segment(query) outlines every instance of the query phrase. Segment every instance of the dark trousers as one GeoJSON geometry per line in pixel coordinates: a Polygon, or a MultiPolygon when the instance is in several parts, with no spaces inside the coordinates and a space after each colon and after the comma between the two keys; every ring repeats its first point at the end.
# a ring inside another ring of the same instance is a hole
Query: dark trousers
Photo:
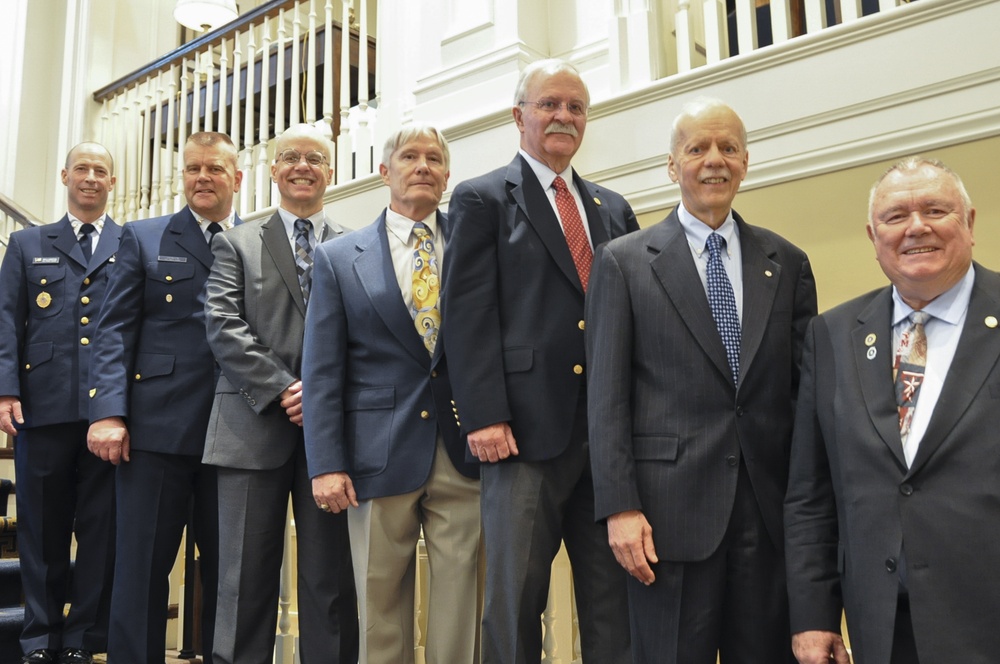
{"type": "Polygon", "coordinates": [[[25,602],[25,621],[20,643],[24,651],[73,647],[98,652],[106,651],[114,557],[115,519],[114,467],[89,452],[86,445],[88,423],[83,421],[20,430],[15,443],[16,498],[18,514],[18,545],[25,602]],[[77,542],[75,572],[70,574],[70,548],[74,531],[77,542]],[[64,605],[69,602],[70,612],[64,616],[64,605]]]}
{"type": "Polygon", "coordinates": [[[897,606],[894,630],[892,652],[889,664],[919,664],[917,653],[908,597],[904,595],[900,595],[897,606]]]}
{"type": "Polygon", "coordinates": [[[165,454],[132,449],[130,462],[119,464],[117,472],[118,517],[115,578],[112,600],[108,653],[109,664],[162,664],[164,660],[166,623],[169,597],[169,574],[174,564],[186,523],[193,505],[195,540],[200,555],[202,588],[202,642],[205,664],[210,664],[214,629],[218,572],[218,502],[215,467],[203,465],[199,456],[165,454]]]}
{"type": "Polygon", "coordinates": [[[630,576],[628,585],[634,659],[635,664],[715,664],[718,657],[722,664],[796,664],[792,652],[783,555],[775,548],[766,529],[745,467],[741,463],[735,501],[727,530],[717,550],[707,560],[686,562],[661,561],[651,566],[657,579],[647,587],[630,576]]]}

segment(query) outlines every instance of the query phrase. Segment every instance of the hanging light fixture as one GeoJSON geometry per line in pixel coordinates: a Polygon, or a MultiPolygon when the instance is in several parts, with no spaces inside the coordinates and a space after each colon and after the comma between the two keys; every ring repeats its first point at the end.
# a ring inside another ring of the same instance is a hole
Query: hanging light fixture
{"type": "Polygon", "coordinates": [[[197,32],[207,32],[234,20],[239,16],[235,0],[177,0],[173,15],[177,22],[197,32]]]}

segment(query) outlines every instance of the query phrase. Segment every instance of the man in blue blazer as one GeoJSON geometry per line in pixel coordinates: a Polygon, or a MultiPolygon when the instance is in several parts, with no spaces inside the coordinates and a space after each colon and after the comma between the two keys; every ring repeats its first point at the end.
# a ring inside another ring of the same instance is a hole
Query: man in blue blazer
{"type": "Polygon", "coordinates": [[[224,571],[220,578],[213,658],[216,664],[265,664],[273,661],[283,549],[290,496],[297,532],[298,636],[297,660],[302,664],[356,664],[358,648],[358,624],[346,516],[321,513],[313,501],[302,431],[303,332],[309,296],[307,264],[298,264],[316,244],[343,231],[324,215],[324,196],[333,176],[331,143],[319,128],[305,123],[287,128],[277,140],[271,174],[281,196],[280,207],[271,217],[243,225],[214,239],[213,248],[216,257],[207,283],[206,312],[209,342],[222,370],[215,393],[203,460],[218,470],[220,522],[219,542],[224,571]]]}
{"type": "Polygon", "coordinates": [[[118,257],[98,319],[91,361],[89,447],[93,453],[117,466],[117,556],[108,649],[109,661],[119,664],[163,663],[168,600],[168,580],[192,503],[203,590],[202,641],[206,662],[211,661],[218,566],[218,513],[215,469],[201,463],[217,370],[206,336],[203,288],[213,261],[209,238],[237,222],[231,203],[242,178],[236,167],[237,150],[227,135],[202,131],[189,137],[184,147],[183,186],[188,205],[173,215],[126,224],[118,257]]]}
{"type": "Polygon", "coordinates": [[[444,137],[433,127],[412,124],[393,133],[386,143],[379,171],[392,196],[389,206],[372,225],[317,248],[313,290],[307,319],[303,365],[304,420],[308,460],[315,499],[321,509],[347,512],[359,602],[362,664],[411,664],[414,660],[414,615],[416,547],[422,528],[430,566],[425,660],[430,664],[478,661],[480,526],[478,466],[465,462],[465,443],[453,418],[448,368],[443,352],[439,296],[441,281],[440,259],[452,225],[437,209],[449,175],[449,151],[444,137]]]}
{"type": "Polygon", "coordinates": [[[482,512],[488,560],[483,630],[483,661],[506,664],[537,661],[542,648],[540,616],[546,607],[551,563],[564,539],[572,563],[584,661],[610,663],[630,661],[625,579],[608,548],[606,525],[595,522],[588,444],[583,307],[593,250],[603,242],[639,228],[632,210],[621,196],[580,178],[569,165],[586,129],[589,94],[576,69],[560,60],[543,60],[525,67],[517,87],[512,114],[521,136],[519,153],[508,166],[458,185],[448,208],[455,228],[446,259],[445,315],[449,330],[444,339],[454,387],[456,415],[473,454],[482,461],[482,512]]]}
{"type": "Polygon", "coordinates": [[[667,172],[680,188],[681,204],[661,223],[607,244],[596,256],[587,310],[591,443],[598,517],[607,518],[610,542],[620,563],[629,573],[629,605],[635,663],[764,663],[792,662],[784,572],[782,510],[800,357],[806,326],[816,311],[815,281],[806,254],[773,232],[747,224],[731,207],[749,164],[745,127],[736,112],[719,100],[697,100],[685,106],[673,124],[667,172]]]}
{"type": "Polygon", "coordinates": [[[68,213],[59,222],[12,233],[0,274],[0,429],[15,437],[15,470],[22,582],[25,599],[25,623],[21,639],[25,662],[85,664],[91,661],[91,653],[106,651],[111,579],[114,562],[114,470],[86,452],[88,368],[97,310],[102,302],[122,230],[105,214],[107,200],[115,182],[112,158],[102,145],[84,142],[70,150],[61,176],[68,193],[68,213]],[[74,532],[78,543],[75,572],[70,576],[70,543],[74,532]],[[67,601],[72,601],[68,615],[62,612],[67,601]]]}

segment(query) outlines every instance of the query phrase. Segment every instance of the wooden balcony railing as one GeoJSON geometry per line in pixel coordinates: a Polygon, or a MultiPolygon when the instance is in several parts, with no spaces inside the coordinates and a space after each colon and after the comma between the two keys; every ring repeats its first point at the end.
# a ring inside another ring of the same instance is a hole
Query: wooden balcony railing
{"type": "Polygon", "coordinates": [[[367,35],[367,0],[275,0],[252,10],[233,22],[195,40],[94,93],[94,99],[103,104],[101,140],[114,155],[118,182],[108,208],[116,219],[127,221],[170,213],[183,206],[181,147],[192,132],[211,130],[228,133],[240,150],[239,166],[243,173],[243,182],[236,206],[241,216],[271,206],[274,197],[268,171],[275,139],[290,125],[305,121],[324,128],[336,144],[336,182],[344,182],[372,172],[370,118],[376,105],[375,40],[367,35]],[[355,6],[360,22],[357,28],[344,28],[342,16],[351,20],[355,6]]]}

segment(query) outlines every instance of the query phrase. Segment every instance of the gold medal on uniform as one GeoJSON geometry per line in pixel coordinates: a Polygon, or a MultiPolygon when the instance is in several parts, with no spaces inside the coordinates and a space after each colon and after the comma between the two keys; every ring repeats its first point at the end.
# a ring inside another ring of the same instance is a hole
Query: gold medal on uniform
{"type": "Polygon", "coordinates": [[[52,298],[50,294],[44,291],[42,291],[36,298],[36,303],[39,308],[46,308],[52,303],[52,298]]]}

